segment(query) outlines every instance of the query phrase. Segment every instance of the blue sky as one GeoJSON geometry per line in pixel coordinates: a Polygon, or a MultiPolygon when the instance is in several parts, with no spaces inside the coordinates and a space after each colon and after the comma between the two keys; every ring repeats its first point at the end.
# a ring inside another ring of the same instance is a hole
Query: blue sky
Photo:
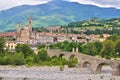
{"type": "MultiPolygon", "coordinates": [[[[3,10],[17,6],[28,4],[29,5],[33,5],[46,3],[52,0],[0,0],[0,10],[3,10]]],[[[112,7],[119,8],[120,10],[120,0],[68,0],[66,1],[74,2],[78,2],[82,4],[90,4],[95,5],[101,7],[112,7]]]]}

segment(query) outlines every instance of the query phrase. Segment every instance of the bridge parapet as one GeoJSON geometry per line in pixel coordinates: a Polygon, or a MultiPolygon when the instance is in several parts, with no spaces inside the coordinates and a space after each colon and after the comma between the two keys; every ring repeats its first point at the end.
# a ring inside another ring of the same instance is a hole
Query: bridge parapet
{"type": "Polygon", "coordinates": [[[80,67],[86,67],[88,63],[90,65],[91,65],[93,72],[94,73],[96,74],[101,72],[101,70],[104,64],[105,66],[106,64],[110,66],[113,70],[112,74],[115,75],[119,75],[120,77],[120,61],[110,60],[98,58],[91,56],[76,52],[65,52],[58,50],[50,50],[49,48],[48,53],[48,55],[52,57],[53,56],[55,56],[60,57],[64,55],[68,60],[69,58],[70,60],[71,56],[76,56],[78,58],[79,66],[80,67]]]}

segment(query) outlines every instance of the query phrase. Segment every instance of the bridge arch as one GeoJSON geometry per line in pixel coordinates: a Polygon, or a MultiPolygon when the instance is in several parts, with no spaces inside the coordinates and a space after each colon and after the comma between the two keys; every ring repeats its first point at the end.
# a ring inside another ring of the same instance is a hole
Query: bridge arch
{"type": "Polygon", "coordinates": [[[102,69],[103,66],[107,65],[108,66],[112,69],[113,69],[113,66],[110,64],[104,62],[102,63],[101,63],[97,65],[95,73],[100,73],[102,69]]]}
{"type": "Polygon", "coordinates": [[[73,54],[73,55],[70,56],[69,59],[72,59],[76,57],[77,59],[77,56],[73,54]]]}
{"type": "Polygon", "coordinates": [[[81,67],[87,67],[89,66],[87,65],[92,66],[92,63],[88,61],[84,61],[81,65],[83,66],[81,67]]]}
{"type": "Polygon", "coordinates": [[[64,54],[60,54],[59,53],[58,58],[61,58],[66,55],[64,54]]]}
{"type": "Polygon", "coordinates": [[[52,58],[59,58],[55,55],[50,58],[54,59],[52,58]]]}

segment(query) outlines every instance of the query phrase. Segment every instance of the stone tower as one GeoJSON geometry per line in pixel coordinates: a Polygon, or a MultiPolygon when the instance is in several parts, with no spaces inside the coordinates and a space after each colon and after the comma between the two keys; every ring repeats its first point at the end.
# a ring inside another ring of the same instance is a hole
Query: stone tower
{"type": "Polygon", "coordinates": [[[18,38],[20,38],[21,32],[21,24],[17,24],[17,28],[18,38]]]}
{"type": "Polygon", "coordinates": [[[20,41],[29,43],[30,39],[31,41],[32,29],[32,17],[30,15],[28,18],[28,24],[22,29],[21,30],[21,25],[19,23],[17,26],[17,31],[18,35],[17,40],[20,41]]]}
{"type": "Polygon", "coordinates": [[[28,18],[28,29],[30,30],[30,34],[32,31],[32,17],[30,15],[28,18]]]}

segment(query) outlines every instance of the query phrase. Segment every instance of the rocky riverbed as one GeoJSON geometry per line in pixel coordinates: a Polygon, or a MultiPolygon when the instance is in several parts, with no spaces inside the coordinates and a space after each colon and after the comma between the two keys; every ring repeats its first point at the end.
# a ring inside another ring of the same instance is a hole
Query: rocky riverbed
{"type": "Polygon", "coordinates": [[[0,66],[0,80],[120,80],[120,77],[118,76],[113,76],[111,75],[112,69],[110,67],[106,66],[102,68],[102,72],[99,74],[92,74],[92,72],[90,68],[69,68],[66,66],[65,65],[63,72],[62,70],[61,72],[59,67],[46,67],[48,66],[42,67],[29,67],[21,66],[15,67],[11,66],[13,67],[9,66],[0,66]]]}

